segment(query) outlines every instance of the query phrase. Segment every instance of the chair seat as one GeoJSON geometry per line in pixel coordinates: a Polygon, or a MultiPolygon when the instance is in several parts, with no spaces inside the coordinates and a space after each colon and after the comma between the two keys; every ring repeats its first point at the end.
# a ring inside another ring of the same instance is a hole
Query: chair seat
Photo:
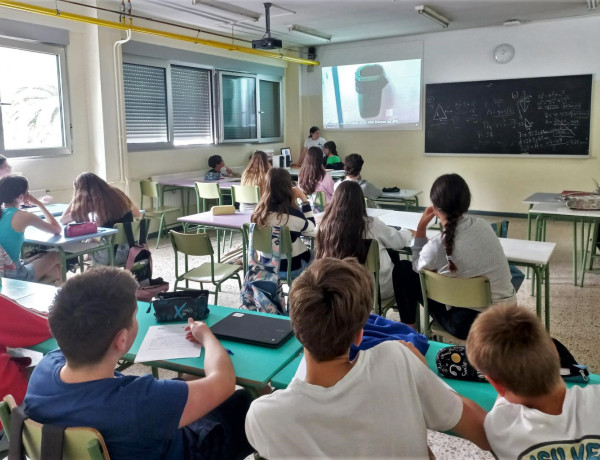
{"type": "MultiPolygon", "coordinates": [[[[183,279],[203,283],[208,283],[212,282],[211,275],[211,263],[205,263],[189,271],[183,275],[183,279]]],[[[214,277],[215,281],[219,281],[228,277],[234,274],[242,269],[242,266],[230,264],[214,263],[214,277]]]]}
{"type": "Polygon", "coordinates": [[[440,325],[436,320],[432,320],[430,324],[430,336],[439,336],[444,338],[446,343],[457,345],[466,345],[466,340],[462,340],[451,334],[440,325]]]}
{"type": "Polygon", "coordinates": [[[173,207],[161,206],[161,207],[150,209],[152,210],[145,210],[145,217],[152,217],[159,216],[164,213],[176,211],[180,211],[182,209],[177,207],[173,207]]]}

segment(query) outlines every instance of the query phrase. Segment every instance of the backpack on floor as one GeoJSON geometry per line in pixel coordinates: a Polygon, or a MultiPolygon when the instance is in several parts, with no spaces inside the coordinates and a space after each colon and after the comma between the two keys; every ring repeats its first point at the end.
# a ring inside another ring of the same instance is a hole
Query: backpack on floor
{"type": "Polygon", "coordinates": [[[136,292],[136,299],[144,301],[150,301],[157,294],[168,290],[169,286],[168,282],[164,282],[162,278],[152,279],[152,255],[146,243],[148,228],[148,220],[143,218],[140,222],[140,236],[137,244],[134,239],[131,223],[127,222],[122,223],[127,238],[129,249],[125,265],[125,269],[131,271],[139,284],[139,287],[136,292]]]}
{"type": "Polygon", "coordinates": [[[248,252],[248,258],[249,268],[245,276],[241,296],[241,304],[240,308],[255,311],[274,314],[287,315],[286,303],[284,295],[281,281],[278,274],[280,266],[280,239],[281,231],[280,227],[271,227],[272,256],[268,263],[260,263],[255,260],[255,254],[253,241],[255,225],[254,223],[250,225],[248,252]]]}

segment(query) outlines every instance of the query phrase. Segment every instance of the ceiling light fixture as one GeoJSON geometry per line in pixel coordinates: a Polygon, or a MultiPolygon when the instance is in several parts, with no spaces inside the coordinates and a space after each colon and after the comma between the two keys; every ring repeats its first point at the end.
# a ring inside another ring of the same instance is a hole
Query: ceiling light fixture
{"type": "Polygon", "coordinates": [[[288,25],[288,30],[297,32],[327,41],[331,41],[332,36],[316,30],[310,28],[294,24],[288,25]]]}
{"type": "Polygon", "coordinates": [[[192,0],[192,5],[201,5],[216,9],[224,12],[229,13],[235,16],[240,16],[244,18],[249,19],[257,23],[261,17],[261,14],[254,11],[239,7],[228,3],[210,0],[192,0]]]}
{"type": "MultiPolygon", "coordinates": [[[[431,8],[427,6],[423,5],[418,5],[420,6],[415,6],[415,10],[421,15],[440,25],[444,28],[448,27],[450,22],[448,19],[431,8]]],[[[595,0],[590,0],[593,1],[595,0]]]]}
{"type": "Polygon", "coordinates": [[[588,10],[595,10],[598,6],[598,0],[587,0],[588,10]]]}
{"type": "Polygon", "coordinates": [[[521,24],[521,21],[517,19],[509,19],[511,20],[506,20],[503,24],[503,26],[516,26],[521,24]]]}

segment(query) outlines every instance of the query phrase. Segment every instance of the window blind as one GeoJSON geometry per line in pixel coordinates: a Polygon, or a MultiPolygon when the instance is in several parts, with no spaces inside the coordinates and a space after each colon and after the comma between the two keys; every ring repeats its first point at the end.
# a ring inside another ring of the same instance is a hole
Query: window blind
{"type": "Polygon", "coordinates": [[[275,138],[281,136],[280,105],[280,83],[266,80],[259,80],[260,118],[261,138],[275,138]]]}
{"type": "Polygon", "coordinates": [[[166,68],[127,63],[124,63],[123,68],[127,139],[129,143],[168,142],[167,111],[166,68]]]}
{"type": "Polygon", "coordinates": [[[204,69],[171,65],[171,79],[173,111],[173,132],[175,145],[200,144],[208,144],[212,142],[211,92],[211,71],[204,69]]]}

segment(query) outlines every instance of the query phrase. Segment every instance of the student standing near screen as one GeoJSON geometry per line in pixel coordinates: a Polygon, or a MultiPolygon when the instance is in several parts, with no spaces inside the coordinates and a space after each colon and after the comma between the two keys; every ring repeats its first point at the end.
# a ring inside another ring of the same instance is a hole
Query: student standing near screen
{"type": "Polygon", "coordinates": [[[297,166],[301,166],[307,152],[310,147],[318,147],[322,150],[326,142],[326,139],[320,136],[320,127],[314,126],[310,128],[308,139],[306,137],[304,144],[297,166]]]}

